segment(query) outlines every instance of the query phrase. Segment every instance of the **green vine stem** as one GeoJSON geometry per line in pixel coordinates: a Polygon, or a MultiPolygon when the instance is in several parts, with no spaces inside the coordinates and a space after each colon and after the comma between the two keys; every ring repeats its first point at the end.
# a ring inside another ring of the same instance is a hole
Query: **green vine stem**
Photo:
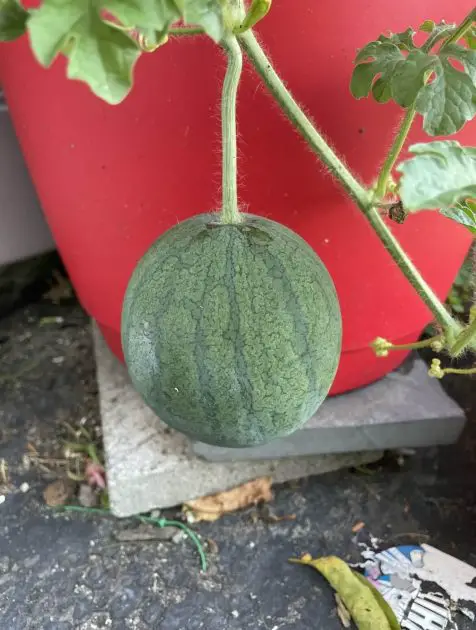
{"type": "Polygon", "coordinates": [[[450,354],[453,356],[457,356],[461,354],[468,346],[472,345],[472,341],[476,339],[476,317],[470,323],[457,337],[454,342],[450,349],[450,354]]]}
{"type": "Polygon", "coordinates": [[[229,33],[224,39],[222,44],[226,51],[228,60],[228,65],[223,85],[221,106],[222,128],[222,199],[221,222],[227,224],[236,224],[243,221],[238,206],[237,181],[237,145],[236,112],[237,93],[243,64],[241,48],[235,36],[229,33]]]}
{"type": "Polygon", "coordinates": [[[376,355],[382,357],[388,356],[390,350],[391,351],[415,350],[430,347],[439,352],[443,347],[443,342],[444,340],[442,335],[437,335],[435,336],[412,343],[404,344],[395,344],[383,338],[378,337],[373,341],[371,345],[376,355]]]}
{"type": "Polygon", "coordinates": [[[360,207],[370,205],[370,194],[357,180],[313,125],[295,100],[278,75],[251,30],[239,35],[240,41],[255,69],[261,77],[283,111],[329,170],[340,182],[347,192],[356,202],[360,207]]]}
{"type": "Polygon", "coordinates": [[[373,205],[373,195],[361,185],[309,120],[275,71],[252,31],[248,31],[238,37],[249,59],[269,90],[291,122],[295,126],[314,152],[326,165],[332,174],[341,184],[357,204],[386,248],[405,276],[431,311],[437,321],[444,329],[446,337],[451,344],[462,329],[460,324],[456,322],[418,271],[373,205]]]}
{"type": "Polygon", "coordinates": [[[402,121],[400,128],[395,137],[391,147],[380,172],[375,190],[375,198],[378,202],[386,196],[388,182],[395,164],[404,145],[416,115],[416,110],[415,106],[408,107],[408,109],[402,121]]]}
{"type": "Polygon", "coordinates": [[[442,368],[440,359],[434,358],[432,361],[428,374],[433,378],[442,379],[446,374],[467,375],[476,375],[476,367],[468,368],[454,368],[450,367],[442,368]]]}
{"type": "Polygon", "coordinates": [[[471,11],[461,24],[454,32],[442,45],[440,50],[442,50],[451,44],[456,42],[464,36],[467,31],[471,28],[473,24],[476,20],[476,9],[472,9],[471,11]]]}

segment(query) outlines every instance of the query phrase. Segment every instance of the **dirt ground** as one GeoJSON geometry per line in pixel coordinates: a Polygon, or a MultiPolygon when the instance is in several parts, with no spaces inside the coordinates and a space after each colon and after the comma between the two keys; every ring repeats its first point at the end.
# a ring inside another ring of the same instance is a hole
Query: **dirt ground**
{"type": "MultiPolygon", "coordinates": [[[[53,480],[65,477],[64,443],[71,439],[71,427],[84,426],[99,444],[100,434],[93,353],[88,319],[73,298],[56,305],[48,298],[17,310],[0,320],[0,459],[6,466],[0,494],[0,568],[0,627],[10,630],[93,630],[101,628],[145,630],[307,630],[311,628],[340,629],[332,593],[322,578],[310,569],[288,563],[288,558],[308,551],[314,555],[334,554],[356,561],[359,557],[351,527],[363,520],[371,533],[388,543],[426,542],[476,566],[476,441],[476,392],[474,378],[444,378],[445,387],[467,412],[468,424],[460,442],[452,447],[424,449],[409,457],[388,456],[369,471],[343,471],[276,487],[271,509],[276,514],[295,514],[295,520],[270,523],[262,519],[256,507],[230,515],[216,522],[193,526],[207,545],[210,568],[201,575],[196,550],[186,538],[174,541],[118,542],[116,534],[133,525],[132,521],[79,514],[68,514],[46,505],[42,492],[53,480]]],[[[457,620],[460,629],[473,627],[461,617],[457,620]]]]}

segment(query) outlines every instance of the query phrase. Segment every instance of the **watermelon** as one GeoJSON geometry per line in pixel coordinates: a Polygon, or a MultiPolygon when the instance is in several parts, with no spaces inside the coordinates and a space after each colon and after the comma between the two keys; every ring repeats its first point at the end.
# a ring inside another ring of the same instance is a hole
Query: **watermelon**
{"type": "Polygon", "coordinates": [[[126,364],[133,384],[145,401],[165,423],[195,440],[227,447],[245,447],[261,444],[290,434],[302,426],[318,408],[326,396],[335,376],[341,348],[341,315],[334,286],[327,270],[310,246],[299,236],[284,226],[265,218],[244,213],[242,224],[222,224],[217,214],[199,214],[172,227],[153,244],[136,266],[128,285],[122,312],[122,341],[126,364]]]}

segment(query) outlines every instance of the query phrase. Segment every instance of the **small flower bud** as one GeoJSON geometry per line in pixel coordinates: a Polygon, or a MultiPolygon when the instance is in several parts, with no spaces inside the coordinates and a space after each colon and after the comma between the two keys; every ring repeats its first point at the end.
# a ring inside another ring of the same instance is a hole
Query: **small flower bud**
{"type": "Polygon", "coordinates": [[[439,359],[435,358],[432,361],[431,366],[428,372],[429,376],[440,379],[444,376],[445,372],[444,371],[441,367],[441,362],[439,359]]]}
{"type": "Polygon", "coordinates": [[[384,357],[388,356],[389,352],[388,352],[391,347],[392,349],[393,344],[387,340],[381,337],[377,337],[372,343],[371,345],[377,357],[384,357]]]}

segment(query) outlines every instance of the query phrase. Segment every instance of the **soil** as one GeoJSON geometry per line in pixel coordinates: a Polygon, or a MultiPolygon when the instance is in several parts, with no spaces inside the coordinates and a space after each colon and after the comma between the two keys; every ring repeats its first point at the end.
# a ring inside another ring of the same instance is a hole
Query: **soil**
{"type": "MultiPolygon", "coordinates": [[[[0,492],[5,498],[0,505],[0,627],[10,630],[94,630],[105,627],[120,630],[306,630],[310,628],[341,629],[332,591],[314,570],[288,563],[288,558],[308,552],[314,555],[336,554],[347,560],[359,560],[353,529],[363,522],[371,533],[389,544],[424,541],[476,566],[476,392],[474,379],[446,377],[443,383],[468,414],[468,424],[459,444],[444,448],[424,449],[413,455],[391,454],[370,469],[338,472],[274,488],[275,498],[267,510],[257,507],[228,515],[213,523],[201,523],[193,526],[208,546],[209,571],[201,575],[196,550],[187,538],[133,540],[121,533],[138,523],[88,514],[67,513],[46,504],[43,494],[49,483],[66,478],[64,442],[71,439],[71,427],[84,426],[98,440],[100,432],[93,352],[88,318],[73,298],[54,305],[49,298],[22,307],[0,320],[0,459],[8,466],[0,492]],[[45,464],[39,466],[30,455],[36,453],[45,464]]],[[[461,616],[458,620],[460,630],[473,626],[461,616]]],[[[172,511],[165,516],[181,517],[172,511]]]]}

